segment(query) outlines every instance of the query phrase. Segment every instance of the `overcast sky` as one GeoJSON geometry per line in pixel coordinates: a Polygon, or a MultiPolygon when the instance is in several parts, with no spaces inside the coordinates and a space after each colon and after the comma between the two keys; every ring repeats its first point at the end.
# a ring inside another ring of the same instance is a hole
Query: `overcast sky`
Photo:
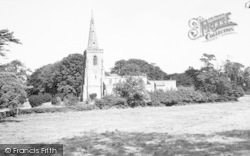
{"type": "Polygon", "coordinates": [[[8,29],[14,32],[15,37],[20,39],[23,45],[10,45],[7,60],[0,60],[3,62],[18,59],[26,64],[25,65],[33,70],[47,64],[60,60],[70,54],[75,53],[82,53],[87,48],[89,28],[92,8],[94,11],[94,17],[99,47],[104,50],[104,66],[107,71],[114,65],[115,61],[122,59],[137,58],[145,60],[150,63],[154,63],[167,73],[179,73],[184,71],[190,66],[197,68],[201,65],[199,60],[203,53],[211,53],[216,56],[219,64],[228,58],[234,61],[240,62],[246,66],[250,66],[250,9],[245,8],[245,3],[249,0],[104,0],[0,0],[0,29],[8,29]],[[196,40],[189,39],[188,32],[190,29],[187,22],[192,18],[202,17],[206,19],[226,12],[231,12],[230,20],[238,24],[235,28],[235,33],[218,37],[218,39],[206,42],[204,37],[196,40]]]}

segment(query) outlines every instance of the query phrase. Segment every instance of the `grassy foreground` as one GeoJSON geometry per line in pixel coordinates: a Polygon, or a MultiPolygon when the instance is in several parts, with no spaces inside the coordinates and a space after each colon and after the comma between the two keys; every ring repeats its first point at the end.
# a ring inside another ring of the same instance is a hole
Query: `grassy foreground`
{"type": "Polygon", "coordinates": [[[135,155],[149,156],[154,155],[244,155],[250,155],[250,96],[246,96],[239,99],[239,102],[216,103],[212,103],[189,105],[169,107],[148,107],[121,109],[97,110],[88,111],[45,113],[21,115],[17,117],[12,117],[0,122],[0,144],[26,144],[49,143],[60,143],[64,144],[64,152],[66,156],[114,155],[112,156],[135,155]]]}
{"type": "Polygon", "coordinates": [[[250,130],[241,131],[237,130],[233,130],[209,135],[196,134],[175,136],[164,133],[130,133],[117,131],[115,132],[107,132],[99,134],[95,133],[87,133],[82,137],[77,137],[69,139],[64,139],[59,142],[64,143],[64,151],[65,155],[69,156],[74,155],[94,155],[117,156],[121,156],[125,155],[132,156],[140,155],[147,156],[157,156],[180,155],[190,156],[213,155],[250,155],[250,130]]]}

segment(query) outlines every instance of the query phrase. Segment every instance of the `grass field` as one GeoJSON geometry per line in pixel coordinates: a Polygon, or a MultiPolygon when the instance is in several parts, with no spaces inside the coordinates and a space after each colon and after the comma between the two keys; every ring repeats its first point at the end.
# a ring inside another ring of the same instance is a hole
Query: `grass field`
{"type": "Polygon", "coordinates": [[[16,118],[9,118],[0,123],[0,143],[63,143],[65,155],[155,155],[216,155],[250,155],[250,96],[244,96],[237,102],[205,104],[198,104],[182,106],[166,107],[154,107],[122,109],[98,110],[82,112],[54,113],[23,115],[16,118]]]}

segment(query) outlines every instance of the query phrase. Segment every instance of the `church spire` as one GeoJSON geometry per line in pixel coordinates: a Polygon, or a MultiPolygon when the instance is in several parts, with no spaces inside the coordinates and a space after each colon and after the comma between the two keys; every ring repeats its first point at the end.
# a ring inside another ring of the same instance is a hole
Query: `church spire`
{"type": "Polygon", "coordinates": [[[89,35],[88,45],[87,49],[98,49],[98,45],[96,33],[94,24],[93,11],[92,9],[90,26],[89,35]]]}

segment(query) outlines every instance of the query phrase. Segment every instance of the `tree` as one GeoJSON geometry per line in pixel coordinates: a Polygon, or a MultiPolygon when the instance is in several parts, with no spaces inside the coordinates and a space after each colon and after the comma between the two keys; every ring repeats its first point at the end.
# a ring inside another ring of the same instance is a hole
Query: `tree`
{"type": "Polygon", "coordinates": [[[11,61],[12,62],[6,64],[0,65],[0,71],[3,72],[11,72],[16,74],[23,82],[24,84],[27,79],[29,75],[29,71],[30,72],[32,71],[24,65],[21,61],[17,60],[15,60],[11,61]]]}
{"type": "Polygon", "coordinates": [[[15,73],[7,72],[0,72],[0,108],[13,107],[17,107],[18,104],[23,104],[26,98],[26,91],[25,93],[26,86],[24,85],[23,84],[19,78],[15,73]]]}
{"type": "Polygon", "coordinates": [[[237,62],[231,62],[230,60],[226,60],[226,62],[224,66],[224,70],[226,75],[230,80],[231,82],[241,86],[244,87],[245,84],[244,83],[243,77],[244,71],[243,69],[244,67],[245,66],[237,62]]]}
{"type": "Polygon", "coordinates": [[[59,66],[59,72],[56,79],[57,79],[58,85],[57,83],[58,88],[69,85],[70,86],[75,90],[77,98],[78,97],[79,97],[81,93],[81,87],[83,80],[82,72],[84,71],[84,56],[81,54],[71,54],[62,60],[59,66]]]}
{"type": "Polygon", "coordinates": [[[127,75],[132,76],[137,76],[142,75],[141,70],[140,72],[140,67],[136,64],[133,63],[129,64],[123,64],[125,65],[121,67],[120,71],[120,75],[123,76],[129,76],[127,75]]]}
{"type": "Polygon", "coordinates": [[[203,68],[209,68],[207,69],[212,68],[214,67],[214,66],[212,62],[212,61],[216,60],[215,55],[211,54],[207,54],[205,52],[200,60],[204,63],[205,67],[203,68]]]}
{"type": "Polygon", "coordinates": [[[33,90],[32,88],[29,92],[30,96],[31,95],[42,93],[50,93],[54,95],[60,92],[64,92],[63,90],[66,89],[65,91],[71,88],[70,90],[77,96],[80,96],[83,79],[82,73],[84,69],[84,56],[81,54],[71,54],[69,55],[58,62],[44,66],[38,69],[32,74],[28,80],[28,84],[33,86],[33,90]]]}
{"type": "Polygon", "coordinates": [[[113,89],[116,94],[117,95],[126,99],[127,99],[128,104],[135,106],[138,101],[143,102],[144,102],[150,99],[149,95],[145,87],[145,85],[142,79],[134,77],[127,77],[124,82],[120,82],[116,84],[115,83],[114,89],[113,89]]]}
{"type": "Polygon", "coordinates": [[[218,70],[214,69],[214,66],[211,61],[215,60],[215,56],[211,54],[204,54],[202,59],[200,59],[204,64],[205,66],[201,68],[198,72],[196,72],[197,77],[195,79],[195,87],[196,89],[206,93],[213,94],[215,93],[216,94],[220,95],[222,97],[226,97],[226,99],[236,99],[239,97],[244,95],[244,93],[240,85],[236,83],[231,83],[230,79],[226,76],[228,75],[218,70]]]}
{"type": "MultiPolygon", "coordinates": [[[[7,64],[1,65],[0,66],[0,108],[11,107],[17,107],[19,103],[24,103],[26,98],[26,94],[25,89],[27,88],[25,85],[25,81],[26,71],[27,71],[25,67],[20,61],[16,60],[15,60],[7,64]]],[[[2,57],[6,56],[5,51],[9,51],[3,47],[9,45],[9,43],[12,43],[21,44],[21,42],[13,36],[13,32],[11,32],[7,29],[2,29],[4,30],[0,30],[0,56],[3,56],[2,57]]]]}
{"type": "Polygon", "coordinates": [[[245,84],[243,88],[246,92],[247,91],[250,90],[250,67],[248,67],[244,69],[243,76],[244,84],[245,84]]]}
{"type": "Polygon", "coordinates": [[[57,83],[56,78],[59,72],[58,70],[60,62],[55,62],[57,63],[46,65],[38,69],[30,75],[30,76],[27,81],[27,84],[34,87],[28,90],[28,94],[31,95],[36,95],[40,93],[50,93],[53,95],[57,93],[57,83]]]}
{"type": "Polygon", "coordinates": [[[0,56],[5,56],[4,50],[5,51],[9,51],[3,47],[10,44],[8,43],[12,43],[21,44],[20,40],[15,38],[13,35],[13,32],[11,32],[7,29],[2,29],[4,30],[0,30],[0,56]]]}
{"type": "Polygon", "coordinates": [[[184,73],[191,77],[191,78],[195,79],[197,75],[197,73],[199,70],[192,68],[194,67],[189,67],[184,73]]]}
{"type": "Polygon", "coordinates": [[[113,73],[117,74],[121,76],[132,76],[146,74],[149,80],[162,80],[166,78],[167,74],[158,67],[153,64],[149,64],[149,63],[143,60],[137,59],[130,59],[128,60],[120,60],[116,62],[114,67],[111,69],[111,73],[113,73]]]}
{"type": "Polygon", "coordinates": [[[193,78],[185,73],[175,73],[173,74],[168,75],[166,76],[170,79],[176,80],[177,87],[178,86],[192,86],[194,85],[193,78]]]}

